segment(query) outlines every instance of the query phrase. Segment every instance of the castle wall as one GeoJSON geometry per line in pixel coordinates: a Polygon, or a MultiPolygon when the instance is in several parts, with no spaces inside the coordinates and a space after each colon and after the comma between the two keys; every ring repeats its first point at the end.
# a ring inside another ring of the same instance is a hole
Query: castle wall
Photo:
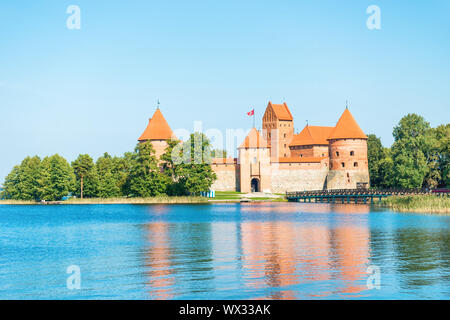
{"type": "Polygon", "coordinates": [[[220,191],[237,191],[239,188],[239,165],[235,164],[212,164],[211,166],[217,177],[217,178],[211,187],[211,190],[220,191]]]}
{"type": "Polygon", "coordinates": [[[291,157],[321,157],[328,156],[329,149],[329,145],[308,145],[306,146],[294,146],[290,147],[290,151],[291,157]]]}
{"type": "Polygon", "coordinates": [[[312,146],[294,146],[290,148],[291,157],[297,157],[295,158],[306,157],[313,157],[314,155],[312,146]]]}
{"type": "Polygon", "coordinates": [[[327,145],[317,145],[313,147],[313,156],[316,157],[324,157],[322,156],[328,157],[329,155],[329,146],[327,145]]]}
{"type": "Polygon", "coordinates": [[[327,190],[338,189],[357,189],[357,183],[360,182],[367,183],[368,187],[370,180],[368,171],[366,172],[352,170],[344,171],[336,170],[332,170],[328,172],[327,181],[327,190]]]}
{"type": "Polygon", "coordinates": [[[271,193],[283,193],[287,191],[301,191],[322,190],[324,187],[328,171],[328,169],[324,163],[292,163],[290,167],[288,162],[279,165],[275,165],[272,167],[271,182],[271,193]]]}

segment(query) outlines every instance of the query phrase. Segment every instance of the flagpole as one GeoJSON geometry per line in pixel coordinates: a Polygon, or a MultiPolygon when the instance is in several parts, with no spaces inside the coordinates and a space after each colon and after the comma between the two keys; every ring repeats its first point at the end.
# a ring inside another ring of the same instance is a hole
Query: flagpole
{"type": "Polygon", "coordinates": [[[253,108],[253,126],[255,129],[255,112],[253,108]]]}

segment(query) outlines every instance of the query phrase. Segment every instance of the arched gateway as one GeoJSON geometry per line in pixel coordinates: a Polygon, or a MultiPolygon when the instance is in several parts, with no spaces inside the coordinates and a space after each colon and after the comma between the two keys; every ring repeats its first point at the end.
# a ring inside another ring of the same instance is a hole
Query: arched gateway
{"type": "Polygon", "coordinates": [[[253,178],[251,181],[251,192],[260,192],[260,184],[258,179],[257,178],[253,178]]]}

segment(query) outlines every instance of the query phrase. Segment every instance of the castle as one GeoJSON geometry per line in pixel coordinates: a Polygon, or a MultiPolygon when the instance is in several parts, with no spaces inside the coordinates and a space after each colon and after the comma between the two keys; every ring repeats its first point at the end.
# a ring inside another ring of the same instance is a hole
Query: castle
{"type": "MultiPolygon", "coordinates": [[[[342,114],[335,127],[315,126],[306,125],[299,134],[294,134],[294,125],[292,115],[286,103],[276,104],[269,102],[262,120],[262,132],[252,128],[238,149],[238,158],[217,158],[212,160],[211,165],[218,178],[210,189],[218,191],[261,192],[282,193],[289,191],[299,191],[333,189],[351,189],[369,186],[369,179],[367,149],[367,137],[361,129],[347,107],[342,114]]],[[[167,146],[167,140],[175,138],[171,129],[158,107],[138,141],[151,141],[158,159],[164,153],[167,146]]]]}

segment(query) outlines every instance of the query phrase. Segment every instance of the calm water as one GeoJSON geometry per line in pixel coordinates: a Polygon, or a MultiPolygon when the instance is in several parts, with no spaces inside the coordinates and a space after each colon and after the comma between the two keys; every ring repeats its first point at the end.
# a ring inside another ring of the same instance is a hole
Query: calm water
{"type": "Polygon", "coordinates": [[[256,204],[168,205],[9,206],[0,206],[0,299],[263,299],[335,299],[362,298],[403,299],[450,298],[450,217],[392,213],[388,211],[371,211],[370,206],[290,203],[260,203],[256,204]],[[81,290],[70,290],[66,288],[67,268],[71,265],[78,265],[81,270],[81,290]],[[367,289],[368,266],[380,267],[380,289],[367,289]]]}

